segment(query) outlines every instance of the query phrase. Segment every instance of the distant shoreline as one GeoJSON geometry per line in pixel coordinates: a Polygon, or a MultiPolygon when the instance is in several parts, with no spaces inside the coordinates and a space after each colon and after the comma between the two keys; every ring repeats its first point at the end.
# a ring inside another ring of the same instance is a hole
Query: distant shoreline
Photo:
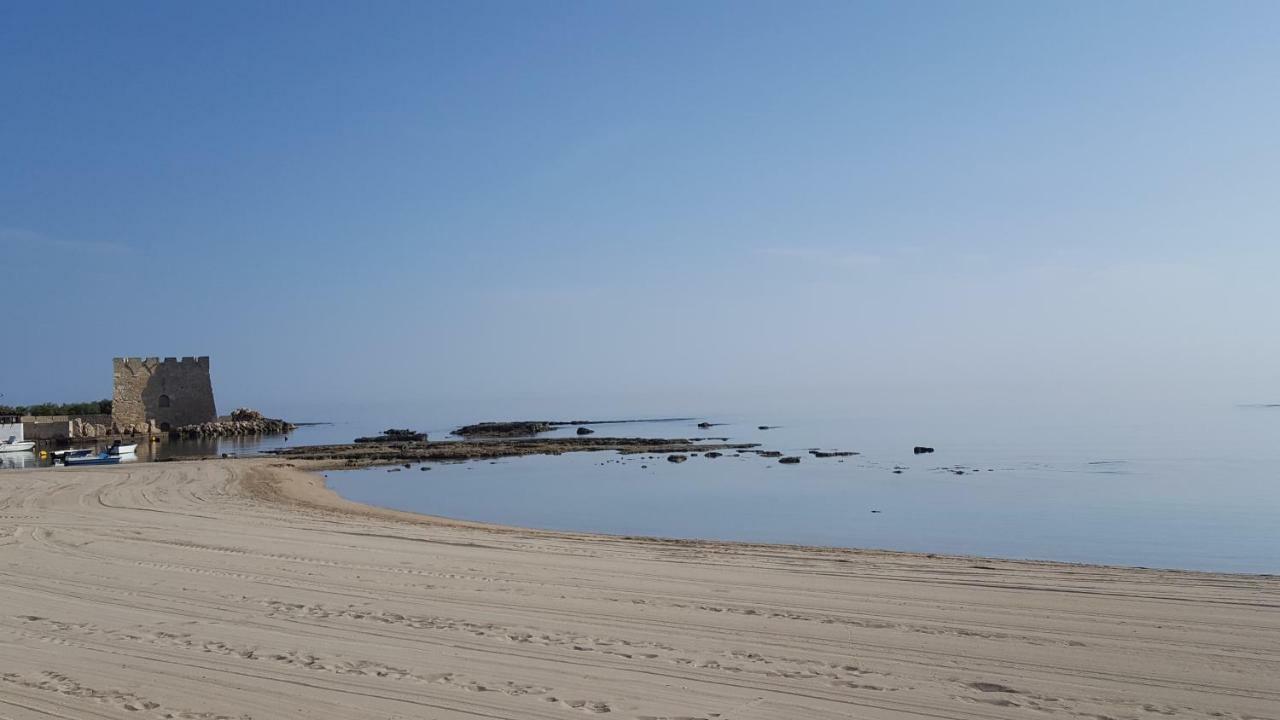
{"type": "Polygon", "coordinates": [[[633,419],[601,420],[597,421],[581,420],[560,421],[548,420],[488,421],[465,425],[455,428],[451,434],[456,436],[470,438],[530,437],[562,427],[613,424],[628,424],[678,422],[691,421],[698,418],[689,417],[683,418],[633,419]]]}

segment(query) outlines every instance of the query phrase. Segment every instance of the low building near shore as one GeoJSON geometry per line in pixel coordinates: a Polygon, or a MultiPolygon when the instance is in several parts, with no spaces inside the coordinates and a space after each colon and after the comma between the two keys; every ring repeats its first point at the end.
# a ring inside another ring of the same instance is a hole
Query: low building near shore
{"type": "Polygon", "coordinates": [[[81,437],[95,437],[108,435],[112,416],[104,414],[73,416],[64,415],[58,416],[25,416],[21,418],[27,438],[38,442],[55,441],[81,437]],[[84,433],[83,428],[87,426],[94,428],[91,434],[84,433]],[[104,432],[97,432],[97,428],[102,428],[104,432]]]}

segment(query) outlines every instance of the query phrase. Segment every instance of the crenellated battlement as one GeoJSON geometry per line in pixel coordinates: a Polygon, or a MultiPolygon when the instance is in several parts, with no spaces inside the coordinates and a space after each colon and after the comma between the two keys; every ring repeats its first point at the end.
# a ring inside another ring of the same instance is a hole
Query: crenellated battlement
{"type": "Polygon", "coordinates": [[[209,356],[185,356],[180,358],[174,357],[166,357],[162,360],[158,357],[113,357],[113,365],[117,367],[123,366],[133,369],[152,369],[156,367],[173,365],[182,366],[191,366],[209,368],[209,356]]]}

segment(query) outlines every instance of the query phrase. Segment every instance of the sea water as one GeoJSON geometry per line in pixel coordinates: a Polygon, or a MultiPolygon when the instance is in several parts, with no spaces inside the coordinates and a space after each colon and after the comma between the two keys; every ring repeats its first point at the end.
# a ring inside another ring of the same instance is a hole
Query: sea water
{"type": "MultiPolygon", "coordinates": [[[[678,465],[661,456],[590,452],[452,463],[414,464],[411,469],[377,468],[326,472],[329,485],[346,498],[369,504],[455,518],[555,530],[848,547],[1250,573],[1280,573],[1280,407],[1213,405],[1177,410],[1094,411],[1007,413],[978,408],[954,412],[874,412],[822,418],[771,414],[720,416],[674,421],[593,425],[595,436],[721,438],[801,457],[797,466],[745,452],[713,459],[700,455],[678,465]],[[811,448],[860,452],[845,458],[815,458],[811,448]],[[915,445],[934,446],[935,453],[914,455],[915,445]],[[723,424],[705,430],[696,426],[703,419],[723,424]]],[[[395,423],[430,432],[432,439],[445,439],[456,424],[436,418],[421,422],[384,423],[371,419],[299,428],[290,435],[166,442],[140,448],[136,461],[194,456],[250,455],[276,447],[347,442],[395,423]]],[[[31,466],[38,460],[7,457],[5,467],[31,466]]],[[[577,428],[565,426],[542,437],[573,436],[577,428]]]]}
{"type": "MultiPolygon", "coordinates": [[[[346,498],[369,504],[455,518],[554,530],[847,547],[1249,573],[1280,573],[1280,408],[1229,406],[1199,410],[1197,417],[1157,414],[1022,418],[977,422],[963,416],[918,418],[870,416],[820,419],[751,417],[709,418],[726,424],[701,430],[695,420],[594,426],[596,436],[723,437],[800,457],[801,463],[789,466],[748,452],[711,459],[701,455],[677,465],[660,456],[589,452],[453,463],[431,463],[391,472],[386,467],[327,472],[329,485],[346,498]],[[808,449],[859,451],[845,458],[816,458],[808,449]],[[936,448],[934,453],[914,455],[917,444],[936,448]]],[[[550,437],[574,434],[572,426],[546,434],[550,437]]]]}

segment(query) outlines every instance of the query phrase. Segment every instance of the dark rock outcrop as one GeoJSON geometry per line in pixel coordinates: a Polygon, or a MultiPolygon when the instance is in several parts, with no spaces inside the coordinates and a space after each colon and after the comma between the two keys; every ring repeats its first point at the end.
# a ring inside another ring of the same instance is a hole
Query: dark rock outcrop
{"type": "Polygon", "coordinates": [[[587,435],[592,434],[596,431],[586,427],[578,427],[576,431],[576,435],[587,435]]]}
{"type": "Polygon", "coordinates": [[[410,442],[419,442],[426,441],[428,437],[427,433],[422,433],[408,429],[392,429],[383,430],[383,435],[356,438],[353,442],[360,443],[410,442]]]}
{"type": "Polygon", "coordinates": [[[462,437],[486,437],[497,438],[526,437],[531,436],[554,429],[557,424],[550,421],[512,421],[510,422],[485,422],[464,426],[454,430],[453,434],[462,437]]]}
{"type": "Polygon", "coordinates": [[[508,438],[529,437],[565,426],[668,422],[693,420],[695,418],[656,418],[654,419],[586,420],[554,421],[511,421],[485,422],[459,427],[451,433],[461,437],[490,438],[508,438]]]}
{"type": "Polygon", "coordinates": [[[810,450],[809,453],[815,457],[820,458],[843,457],[858,455],[858,452],[850,451],[830,451],[810,450]]]}
{"type": "Polygon", "coordinates": [[[783,457],[779,459],[779,463],[784,464],[799,464],[801,460],[800,457],[794,456],[789,456],[787,457],[783,457]]]}
{"type": "Polygon", "coordinates": [[[931,447],[917,446],[913,448],[913,454],[920,454],[931,453],[935,452],[935,449],[931,447]]]}
{"type": "Polygon", "coordinates": [[[674,463],[681,463],[687,461],[688,459],[687,455],[677,454],[672,454],[667,457],[667,461],[674,463]]]}
{"type": "Polygon", "coordinates": [[[181,426],[170,432],[171,437],[197,438],[204,437],[220,437],[271,434],[283,434],[292,431],[296,426],[284,420],[266,418],[256,411],[245,409],[238,409],[232,415],[230,420],[212,422],[181,426]]]}

